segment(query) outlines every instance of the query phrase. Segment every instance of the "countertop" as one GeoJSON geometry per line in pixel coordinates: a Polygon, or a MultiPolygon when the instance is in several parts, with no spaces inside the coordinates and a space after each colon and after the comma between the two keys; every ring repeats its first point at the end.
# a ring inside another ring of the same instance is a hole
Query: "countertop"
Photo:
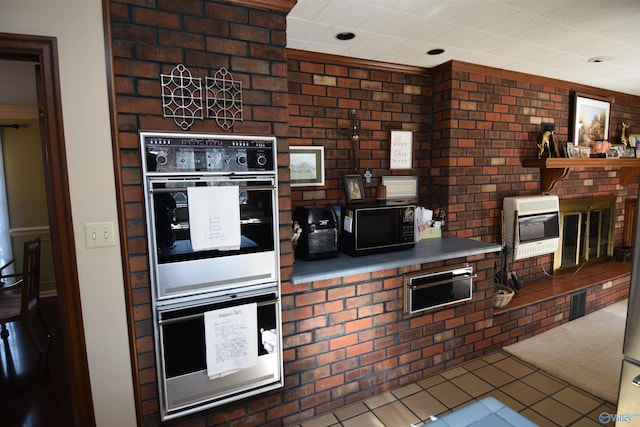
{"type": "Polygon", "coordinates": [[[490,253],[500,252],[502,248],[499,244],[484,242],[467,238],[449,237],[426,239],[419,242],[413,248],[391,252],[378,254],[354,257],[340,252],[337,257],[321,260],[310,261],[295,259],[293,273],[290,280],[294,284],[298,284],[341,277],[369,272],[439,261],[450,259],[490,253]]]}

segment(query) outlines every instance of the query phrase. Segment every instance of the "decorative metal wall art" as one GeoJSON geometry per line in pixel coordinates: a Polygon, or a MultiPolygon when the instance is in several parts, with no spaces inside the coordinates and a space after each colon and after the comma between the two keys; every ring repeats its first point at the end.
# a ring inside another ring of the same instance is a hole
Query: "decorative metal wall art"
{"type": "Polygon", "coordinates": [[[242,94],[242,82],[234,81],[230,72],[226,68],[221,68],[211,77],[205,77],[206,104],[203,108],[203,98],[202,79],[192,77],[191,73],[183,64],[179,64],[172,70],[171,74],[161,74],[163,118],[173,118],[175,123],[183,130],[188,130],[193,124],[195,119],[203,120],[203,114],[208,118],[215,119],[218,125],[225,130],[231,129],[237,120],[243,121],[242,94]]]}
{"type": "Polygon", "coordinates": [[[202,98],[202,83],[200,78],[193,78],[190,71],[182,64],[178,64],[169,75],[161,74],[162,97],[163,117],[172,117],[174,121],[181,129],[186,130],[192,126],[196,118],[202,120],[203,115],[202,98]]]}
{"type": "Polygon", "coordinates": [[[206,77],[206,107],[207,117],[214,118],[219,126],[226,130],[230,129],[234,124],[236,120],[243,121],[242,96],[242,82],[233,80],[231,73],[226,68],[221,68],[215,73],[214,77],[206,77]]]}

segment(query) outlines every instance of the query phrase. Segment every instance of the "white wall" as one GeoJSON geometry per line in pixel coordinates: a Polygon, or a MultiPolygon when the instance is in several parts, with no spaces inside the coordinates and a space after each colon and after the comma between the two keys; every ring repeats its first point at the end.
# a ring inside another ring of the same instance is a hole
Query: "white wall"
{"type": "Polygon", "coordinates": [[[60,72],[64,128],[79,279],[90,376],[97,427],[136,426],[136,421],[127,332],[123,277],[119,243],[114,247],[87,250],[84,243],[84,224],[88,222],[117,222],[114,174],[108,104],[101,0],[0,0],[0,32],[57,37],[60,72]]]}

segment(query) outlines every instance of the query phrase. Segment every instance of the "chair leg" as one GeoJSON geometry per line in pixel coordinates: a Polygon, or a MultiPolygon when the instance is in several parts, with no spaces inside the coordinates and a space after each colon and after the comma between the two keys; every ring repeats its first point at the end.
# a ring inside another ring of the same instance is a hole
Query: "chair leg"
{"type": "Polygon", "coordinates": [[[46,353],[49,346],[53,338],[53,334],[49,328],[47,326],[42,315],[42,311],[38,309],[36,313],[39,320],[43,328],[46,332],[47,336],[46,337],[46,343],[45,347],[42,352],[42,353],[46,353]]]}
{"type": "Polygon", "coordinates": [[[23,323],[30,341],[38,351],[40,354],[44,353],[43,349],[42,348],[38,342],[37,342],[33,333],[29,317],[27,316],[23,318],[23,323]]]}

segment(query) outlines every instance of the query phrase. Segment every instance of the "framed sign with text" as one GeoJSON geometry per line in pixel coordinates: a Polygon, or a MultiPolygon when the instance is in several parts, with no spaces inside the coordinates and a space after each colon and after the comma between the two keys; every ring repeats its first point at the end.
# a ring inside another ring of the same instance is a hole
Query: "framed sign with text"
{"type": "Polygon", "coordinates": [[[391,130],[390,147],[390,169],[412,169],[413,151],[412,152],[413,140],[413,131],[407,131],[391,130]]]}

